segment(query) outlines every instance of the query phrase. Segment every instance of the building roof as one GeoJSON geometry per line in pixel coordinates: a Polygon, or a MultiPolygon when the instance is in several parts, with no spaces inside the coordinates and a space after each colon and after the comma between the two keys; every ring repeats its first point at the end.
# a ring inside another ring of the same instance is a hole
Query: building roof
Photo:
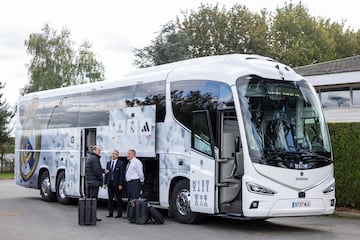
{"type": "Polygon", "coordinates": [[[354,56],[325,62],[317,63],[300,67],[294,68],[295,72],[303,76],[325,75],[328,74],[344,73],[349,72],[360,71],[360,55],[356,55],[358,56],[354,56]]]}

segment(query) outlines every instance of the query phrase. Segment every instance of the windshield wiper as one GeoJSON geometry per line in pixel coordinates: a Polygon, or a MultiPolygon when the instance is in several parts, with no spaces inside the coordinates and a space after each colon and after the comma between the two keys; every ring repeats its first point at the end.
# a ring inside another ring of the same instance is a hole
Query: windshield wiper
{"type": "Polygon", "coordinates": [[[266,151],[260,161],[260,163],[269,165],[289,168],[294,169],[306,169],[320,167],[328,165],[334,162],[332,159],[314,152],[286,151],[266,151]]]}

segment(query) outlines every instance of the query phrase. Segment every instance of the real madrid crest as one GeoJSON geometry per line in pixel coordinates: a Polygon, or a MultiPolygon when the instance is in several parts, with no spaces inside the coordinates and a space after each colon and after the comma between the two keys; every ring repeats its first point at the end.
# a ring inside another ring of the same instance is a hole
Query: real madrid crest
{"type": "Polygon", "coordinates": [[[41,144],[41,138],[39,130],[39,126],[38,122],[33,114],[35,110],[35,106],[38,100],[35,98],[28,107],[24,116],[24,120],[22,128],[23,129],[20,140],[20,152],[19,157],[20,169],[21,175],[23,180],[28,180],[33,174],[36,169],[39,159],[41,144]]]}

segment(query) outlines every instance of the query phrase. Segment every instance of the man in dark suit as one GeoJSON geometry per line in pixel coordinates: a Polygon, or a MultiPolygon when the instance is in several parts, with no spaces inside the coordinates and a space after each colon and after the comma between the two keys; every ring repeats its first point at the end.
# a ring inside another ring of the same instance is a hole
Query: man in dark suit
{"type": "Polygon", "coordinates": [[[117,214],[116,218],[121,218],[122,216],[122,192],[124,181],[124,166],[122,161],[118,159],[119,155],[119,151],[115,149],[112,153],[112,160],[107,163],[107,169],[110,171],[105,175],[104,184],[104,188],[108,187],[108,205],[109,215],[106,217],[113,217],[114,207],[114,196],[115,196],[117,203],[117,214]]]}
{"type": "MultiPolygon", "coordinates": [[[[102,169],[100,161],[100,155],[101,151],[100,147],[97,145],[92,147],[92,152],[88,158],[85,163],[86,188],[86,196],[89,198],[98,198],[99,187],[103,184],[103,180],[102,174],[108,172],[107,169],[102,169]]],[[[97,221],[101,221],[101,219],[97,218],[97,221]]]]}

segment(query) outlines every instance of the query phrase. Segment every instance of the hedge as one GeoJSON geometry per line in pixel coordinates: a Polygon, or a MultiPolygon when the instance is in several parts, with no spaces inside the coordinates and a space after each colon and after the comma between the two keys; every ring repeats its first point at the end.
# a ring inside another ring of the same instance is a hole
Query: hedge
{"type": "Polygon", "coordinates": [[[328,123],[332,143],[334,162],[334,170],[336,185],[336,192],[337,206],[342,206],[360,209],[360,123],[328,123]]]}

